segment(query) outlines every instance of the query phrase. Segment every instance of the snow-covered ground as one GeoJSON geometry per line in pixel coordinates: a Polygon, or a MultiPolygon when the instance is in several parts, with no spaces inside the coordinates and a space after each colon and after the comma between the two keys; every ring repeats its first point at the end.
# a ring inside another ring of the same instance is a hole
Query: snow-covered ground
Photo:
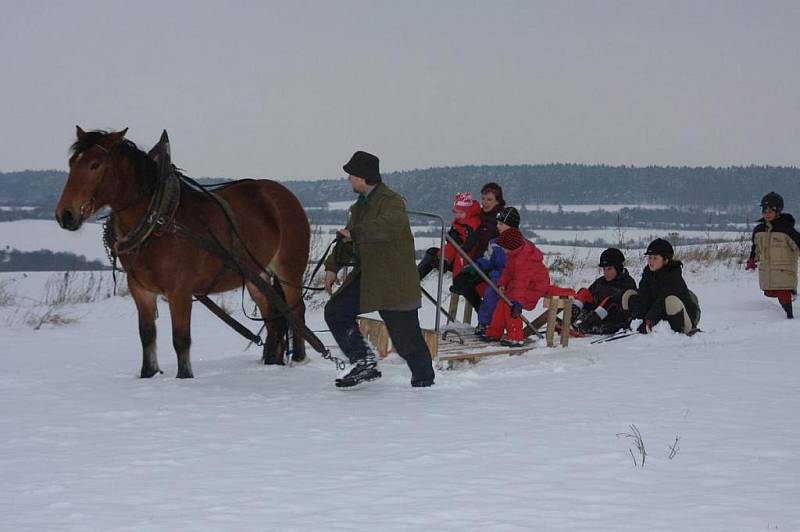
{"type": "MultiPolygon", "coordinates": [[[[412,390],[406,366],[394,356],[381,363],[385,378],[366,389],[346,393],[333,389],[334,367],[313,354],[310,364],[291,368],[262,366],[257,349],[244,350],[244,341],[200,306],[194,307],[193,381],[176,380],[167,306],[161,302],[158,341],[163,376],[139,380],[140,351],[134,307],[129,298],[116,297],[56,308],[53,313],[76,322],[33,330],[29,322],[43,315],[44,284],[57,282],[60,274],[5,274],[0,277],[0,297],[11,303],[0,307],[0,472],[0,529],[18,531],[344,530],[653,531],[800,531],[800,501],[797,413],[800,409],[797,342],[800,320],[786,321],[776,303],[760,296],[755,275],[714,267],[686,277],[701,299],[703,333],[689,339],[659,327],[654,334],[597,345],[573,338],[568,349],[538,347],[524,356],[497,358],[439,373],[434,388],[412,390]],[[641,432],[647,454],[644,467],[633,466],[642,459],[629,437],[632,424],[641,432]]],[[[325,329],[319,305],[307,315],[313,329],[325,329]]],[[[424,304],[422,320],[432,324],[432,306],[424,304]]],[[[237,309],[237,294],[228,300],[237,309]]]]}

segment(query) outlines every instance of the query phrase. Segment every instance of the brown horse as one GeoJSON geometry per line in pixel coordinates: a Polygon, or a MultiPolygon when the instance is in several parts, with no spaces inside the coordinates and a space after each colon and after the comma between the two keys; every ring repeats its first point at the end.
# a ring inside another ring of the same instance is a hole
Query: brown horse
{"type": "MultiPolygon", "coordinates": [[[[211,235],[226,249],[237,250],[237,260],[261,273],[262,278],[275,282],[262,266],[279,280],[287,303],[295,318],[303,324],[305,308],[302,297],[302,279],[308,260],[310,231],[307,217],[297,198],[281,184],[268,179],[236,181],[213,192],[224,201],[216,202],[205,192],[181,182],[178,207],[174,212],[174,224],[198,234],[211,235]]],[[[190,323],[193,296],[232,290],[243,285],[242,274],[226,267],[220,259],[167,229],[153,232],[133,252],[121,254],[119,258],[127,274],[129,288],[138,310],[139,331],[143,353],[141,377],[148,378],[160,372],[156,354],[156,331],[157,295],[164,295],[169,303],[172,325],[172,338],[178,361],[177,378],[193,378],[190,357],[190,323]]],[[[68,179],[56,209],[56,219],[62,228],[75,231],[98,209],[108,205],[113,213],[115,234],[131,234],[148,214],[151,199],[158,186],[158,163],[125,137],[126,129],[118,132],[84,131],[77,126],[77,141],[72,145],[68,179]]],[[[273,317],[267,320],[268,333],[263,353],[264,364],[282,364],[288,322],[273,317]]],[[[247,289],[264,317],[271,317],[268,300],[252,283],[246,282],[247,289]]],[[[300,335],[293,334],[294,361],[305,360],[305,345],[300,335]]]]}

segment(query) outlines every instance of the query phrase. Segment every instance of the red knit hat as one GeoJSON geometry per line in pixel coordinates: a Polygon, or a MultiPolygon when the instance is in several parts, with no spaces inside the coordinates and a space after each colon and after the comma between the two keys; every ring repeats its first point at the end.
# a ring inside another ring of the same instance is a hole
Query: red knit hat
{"type": "Polygon", "coordinates": [[[521,232],[515,228],[509,228],[499,235],[496,241],[499,246],[507,250],[514,250],[522,246],[525,240],[521,232]]]}
{"type": "Polygon", "coordinates": [[[467,212],[474,202],[473,198],[469,192],[461,192],[456,194],[454,204],[452,208],[453,212],[459,211],[463,211],[467,212]]]}

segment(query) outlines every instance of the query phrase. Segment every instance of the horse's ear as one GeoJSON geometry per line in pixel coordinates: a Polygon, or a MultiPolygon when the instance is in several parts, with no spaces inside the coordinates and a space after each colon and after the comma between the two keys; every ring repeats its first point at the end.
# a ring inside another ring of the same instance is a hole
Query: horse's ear
{"type": "Polygon", "coordinates": [[[108,146],[109,149],[113,148],[119,145],[123,140],[128,129],[128,127],[118,132],[110,133],[107,138],[108,146]]]}
{"type": "Polygon", "coordinates": [[[170,154],[170,148],[168,135],[166,130],[163,130],[162,134],[158,142],[149,150],[148,154],[151,158],[157,162],[159,162],[159,157],[161,153],[170,154]]]}
{"type": "Polygon", "coordinates": [[[86,135],[86,133],[80,126],[76,125],[76,132],[77,138],[79,141],[83,140],[86,135]]]}

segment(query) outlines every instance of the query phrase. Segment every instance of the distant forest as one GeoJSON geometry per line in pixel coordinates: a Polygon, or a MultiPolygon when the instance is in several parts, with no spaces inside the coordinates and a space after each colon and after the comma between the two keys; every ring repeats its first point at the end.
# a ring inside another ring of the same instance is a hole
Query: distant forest
{"type": "Polygon", "coordinates": [[[22,252],[15,249],[0,249],[0,272],[31,271],[56,271],[79,270],[96,270],[111,269],[108,265],[100,261],[89,261],[85,257],[66,252],[54,252],[47,250],[42,250],[30,252],[22,252]]]}
{"type": "MultiPolygon", "coordinates": [[[[447,217],[455,192],[470,191],[477,197],[483,183],[494,181],[502,185],[508,203],[516,206],[542,204],[657,204],[673,206],[677,209],[655,213],[639,209],[631,209],[625,213],[625,224],[637,225],[655,222],[721,226],[725,224],[743,222],[745,217],[756,212],[759,199],[767,192],[774,190],[785,196],[787,210],[796,212],[800,203],[800,169],[793,167],[755,166],[739,167],[644,167],[565,164],[542,165],[468,166],[434,168],[384,174],[384,181],[404,196],[411,209],[434,212],[447,217]],[[718,214],[705,214],[710,209],[718,214]]],[[[66,172],[53,170],[0,173],[0,205],[33,207],[28,211],[0,211],[0,221],[23,218],[50,218],[66,179],[66,172]]],[[[354,196],[345,180],[341,178],[316,181],[285,181],[285,185],[295,193],[316,223],[336,223],[342,221],[342,212],[326,212],[319,209],[331,201],[353,200],[354,196]]],[[[557,213],[537,213],[531,211],[528,221],[531,225],[545,227],[614,225],[618,216],[614,213],[573,213],[567,218],[557,213]]],[[[199,179],[204,184],[221,180],[199,179]]]]}

